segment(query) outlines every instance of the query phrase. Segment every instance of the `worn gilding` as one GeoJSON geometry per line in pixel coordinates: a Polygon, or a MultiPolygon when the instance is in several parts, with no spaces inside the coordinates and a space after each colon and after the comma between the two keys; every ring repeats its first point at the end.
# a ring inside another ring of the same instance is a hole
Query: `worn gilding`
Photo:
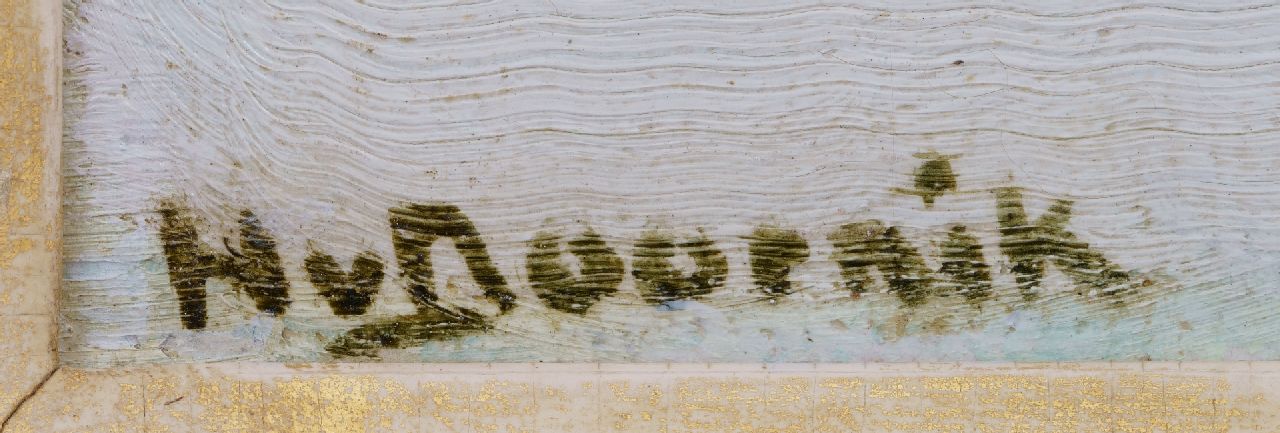
{"type": "Polygon", "coordinates": [[[56,96],[59,67],[57,52],[60,30],[56,16],[57,5],[42,0],[0,0],[0,354],[0,420],[7,424],[9,415],[35,391],[55,367],[56,359],[53,352],[54,316],[53,291],[58,280],[60,245],[57,208],[59,148],[57,128],[60,118],[56,96]]]}
{"type": "Polygon", "coordinates": [[[1053,432],[1093,433],[1138,432],[1186,433],[1273,432],[1277,416],[1277,365],[1234,367],[1225,364],[1178,367],[1174,364],[1001,366],[997,365],[723,366],[520,365],[359,367],[347,365],[285,366],[253,364],[227,364],[219,366],[181,366],[109,372],[62,370],[48,387],[52,391],[38,397],[15,420],[11,432],[149,431],[252,432],[375,432],[390,431],[541,432],[1053,432]]]}

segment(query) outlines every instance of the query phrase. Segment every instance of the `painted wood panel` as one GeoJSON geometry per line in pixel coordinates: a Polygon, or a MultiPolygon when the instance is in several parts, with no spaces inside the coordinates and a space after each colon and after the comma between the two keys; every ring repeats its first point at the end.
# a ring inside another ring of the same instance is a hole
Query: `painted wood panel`
{"type": "Polygon", "coordinates": [[[66,18],[65,289],[60,298],[60,357],[72,367],[211,361],[732,362],[1265,360],[1280,356],[1277,210],[1277,30],[1280,8],[1267,3],[1010,2],[992,6],[955,2],[492,2],[268,1],[260,2],[68,1],[66,18]]]}

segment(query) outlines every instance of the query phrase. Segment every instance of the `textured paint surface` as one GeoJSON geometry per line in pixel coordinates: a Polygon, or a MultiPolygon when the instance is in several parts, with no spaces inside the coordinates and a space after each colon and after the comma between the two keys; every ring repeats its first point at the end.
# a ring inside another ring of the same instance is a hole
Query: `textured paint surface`
{"type": "MultiPolygon", "coordinates": [[[[5,420],[3,432],[261,432],[381,431],[734,432],[748,431],[845,432],[1276,432],[1280,381],[1275,363],[1020,365],[779,365],[775,366],[603,365],[455,365],[219,364],[88,371],[63,366],[47,382],[40,382],[54,366],[48,336],[58,269],[58,159],[56,83],[58,28],[51,9],[28,11],[54,3],[0,0],[0,51],[13,55],[0,76],[5,120],[28,126],[4,130],[3,155],[21,163],[3,167],[3,194],[27,190],[17,205],[6,200],[5,216],[15,209],[27,218],[7,219],[6,239],[29,245],[0,268],[0,337],[7,355],[0,363],[0,408],[23,402],[18,414],[5,420]],[[39,382],[41,391],[26,395],[39,382]]],[[[995,234],[1011,225],[956,220],[930,229],[928,235],[902,231],[937,277],[931,299],[911,311],[931,313],[950,327],[911,329],[911,320],[868,325],[890,345],[937,329],[954,336],[956,326],[982,325],[983,314],[954,315],[965,308],[1001,307],[1024,294],[1000,257],[1024,258],[1041,288],[1085,288],[1123,273],[1144,293],[1122,298],[1149,303],[1150,287],[1168,284],[1169,275],[1155,275],[1122,247],[1093,239],[1094,223],[1059,224],[1068,216],[1092,220],[1088,194],[1053,194],[1026,208],[1027,223],[1006,252],[995,234]]],[[[302,238],[289,224],[270,225],[269,208],[229,205],[225,214],[199,214],[189,220],[197,239],[213,254],[235,258],[213,261],[221,273],[211,292],[226,291],[239,279],[265,284],[243,285],[238,311],[262,314],[266,321],[292,321],[295,313],[326,312],[352,336],[362,336],[384,347],[388,339],[356,331],[379,329],[379,324],[350,319],[332,310],[334,298],[360,298],[388,249],[379,240],[356,246],[302,238]],[[310,306],[294,300],[288,311],[262,311],[255,297],[271,300],[281,272],[299,292],[315,291],[310,306]],[[311,265],[338,293],[308,278],[311,265]],[[303,244],[301,249],[281,248],[276,239],[303,244]]],[[[797,284],[797,292],[762,299],[784,304],[818,284],[839,284],[838,270],[817,278],[807,266],[821,266],[833,250],[822,242],[832,227],[811,228],[807,219],[789,213],[738,226],[714,239],[729,268],[726,286],[756,295],[786,278],[797,284]],[[800,244],[815,243],[805,262],[800,244]]],[[[583,232],[584,222],[609,219],[596,217],[541,224],[565,228],[567,248],[544,281],[561,281],[564,275],[590,275],[597,264],[608,287],[634,255],[633,241],[642,231],[614,237],[617,223],[594,223],[583,232]]],[[[147,203],[147,273],[172,287],[164,250],[162,199],[147,203]]],[[[967,188],[965,170],[957,170],[957,190],[926,180],[903,163],[903,175],[883,184],[911,184],[941,206],[967,188]]],[[[469,278],[467,257],[475,257],[476,243],[463,241],[462,253],[446,245],[432,252],[448,256],[444,279],[433,286],[446,291],[469,278]]],[[[522,291],[522,277],[495,253],[486,258],[508,275],[519,304],[505,319],[536,305],[537,295],[522,291]]],[[[76,258],[95,248],[106,261],[130,261],[131,253],[109,250],[113,241],[79,235],[76,258]]],[[[182,323],[177,293],[170,293],[157,334],[174,338],[182,323]]],[[[1163,318],[1128,304],[1087,311],[1092,319],[1136,314],[1152,326],[1163,318]]],[[[1192,8],[1143,6],[1090,14],[1062,13],[1068,19],[1112,13],[1195,12],[1192,8]]],[[[104,351],[130,364],[138,359],[125,350],[149,351],[144,334],[120,334],[138,345],[104,351]]],[[[482,290],[470,290],[476,310],[489,317],[504,311],[482,290]]],[[[74,111],[89,105],[86,83],[71,81],[68,96],[74,111]]],[[[387,316],[423,314],[404,293],[387,316]]],[[[848,218],[910,228],[898,214],[848,218]]],[[[858,312],[871,319],[905,314],[900,305],[890,303],[883,309],[858,312]]],[[[168,359],[182,359],[189,344],[161,344],[168,359]]],[[[191,359],[250,353],[242,348],[185,355],[191,359]]],[[[82,202],[68,203],[72,220],[93,218],[82,202]]],[[[289,328],[289,339],[316,323],[304,316],[289,328]]],[[[1221,321],[1267,327],[1242,313],[1221,321]]],[[[1034,203],[1037,189],[1020,182],[1026,201],[1034,203]]],[[[611,309],[608,301],[592,307],[629,315],[640,309],[611,309]]],[[[1188,332],[1208,322],[1184,320],[1177,327],[1188,332]]],[[[125,274],[106,274],[92,281],[106,285],[125,274]]],[[[630,286],[600,298],[635,296],[630,286]]],[[[715,314],[697,304],[686,304],[696,314],[715,314]]],[[[392,295],[400,285],[385,284],[379,294],[392,295]]],[[[393,319],[386,329],[420,322],[393,319]]],[[[676,240],[697,230],[666,231],[676,240]]],[[[211,325],[224,327],[225,315],[214,314],[211,325]]],[[[1029,14],[1045,20],[1055,14],[1040,10],[1029,14]]],[[[711,241],[684,245],[708,251],[711,241]]],[[[1203,307],[1232,309],[1199,298],[1203,307]]],[[[1090,294],[1065,290],[1063,296],[1079,298],[1090,294]]],[[[829,325],[840,330],[854,322],[834,321],[829,325]]],[[[641,228],[681,226],[667,221],[641,228]]],[[[676,259],[675,269],[697,269],[676,259]]],[[[407,335],[418,331],[399,329],[388,335],[407,335]]],[[[474,231],[493,233],[482,221],[474,231]]],[[[392,263],[385,274],[404,271],[392,263]]],[[[954,59],[952,67],[974,64],[954,59]]],[[[79,65],[79,74],[97,66],[79,65]]]]}
{"type": "Polygon", "coordinates": [[[621,257],[595,232],[589,230],[578,237],[568,241],[568,251],[579,262],[580,270],[575,273],[562,259],[561,238],[557,234],[546,232],[538,233],[529,244],[529,254],[526,259],[528,275],[532,289],[552,308],[576,314],[585,314],[588,309],[601,298],[616,292],[623,279],[624,267],[621,257]]]}
{"type": "Polygon", "coordinates": [[[534,1],[454,4],[275,0],[259,3],[110,1],[67,4],[66,275],[59,349],[65,364],[84,367],[150,362],[379,360],[389,362],[456,361],[835,362],[885,361],[1280,360],[1280,276],[1277,119],[1280,7],[1264,2],[1010,2],[990,6],[956,3],[742,1],[729,3],[534,1]],[[217,271],[201,285],[205,322],[195,327],[181,305],[195,305],[182,266],[166,257],[164,202],[188,208],[192,229],[183,237],[217,258],[217,271]],[[360,256],[382,263],[380,283],[366,260],[356,275],[360,256]],[[335,296],[352,301],[350,310],[333,307],[335,296]]]}
{"type": "Polygon", "coordinates": [[[334,313],[338,315],[361,315],[365,313],[382,284],[384,277],[384,266],[376,254],[366,252],[356,256],[349,272],[343,270],[332,256],[315,250],[304,262],[310,281],[317,289],[319,295],[325,297],[334,313]]]}
{"type": "Polygon", "coordinates": [[[35,399],[16,416],[8,433],[121,432],[375,432],[444,431],[450,432],[671,433],[789,432],[810,433],[1070,432],[1075,433],[1272,433],[1280,419],[1280,381],[1275,364],[1190,366],[1160,365],[1121,367],[1113,365],[1005,366],[921,365],[796,366],[762,369],[758,366],[495,365],[491,366],[290,366],[231,363],[100,372],[62,369],[47,387],[48,393],[35,399]]]}
{"type": "Polygon", "coordinates": [[[773,227],[763,226],[756,229],[750,238],[750,251],[752,276],[758,289],[764,293],[771,295],[784,295],[792,293],[790,277],[791,269],[807,260],[810,254],[808,243],[797,231],[773,227]]]}

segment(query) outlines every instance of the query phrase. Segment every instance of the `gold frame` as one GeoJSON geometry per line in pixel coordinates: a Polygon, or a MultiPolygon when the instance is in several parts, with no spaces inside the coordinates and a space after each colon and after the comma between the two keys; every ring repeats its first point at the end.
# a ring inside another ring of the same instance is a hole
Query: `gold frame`
{"type": "Polygon", "coordinates": [[[0,412],[3,416],[3,430],[9,431],[14,410],[30,399],[57,370],[56,350],[55,291],[60,282],[60,192],[61,92],[61,14],[59,2],[40,0],[0,0],[0,117],[0,159],[0,240],[0,330],[6,355],[0,358],[0,412]]]}

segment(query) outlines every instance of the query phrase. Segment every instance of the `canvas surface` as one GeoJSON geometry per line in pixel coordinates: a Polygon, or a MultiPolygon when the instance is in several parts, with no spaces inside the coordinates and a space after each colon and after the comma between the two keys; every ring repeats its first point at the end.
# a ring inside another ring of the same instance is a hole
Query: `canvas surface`
{"type": "Polygon", "coordinates": [[[1036,2],[990,7],[963,4],[708,2],[380,2],[314,1],[220,2],[69,1],[66,9],[65,278],[59,314],[61,360],[69,366],[112,366],[141,362],[298,361],[862,362],[897,361],[1259,360],[1280,358],[1278,213],[1276,39],[1280,7],[1242,2],[1149,4],[1036,2]]]}

